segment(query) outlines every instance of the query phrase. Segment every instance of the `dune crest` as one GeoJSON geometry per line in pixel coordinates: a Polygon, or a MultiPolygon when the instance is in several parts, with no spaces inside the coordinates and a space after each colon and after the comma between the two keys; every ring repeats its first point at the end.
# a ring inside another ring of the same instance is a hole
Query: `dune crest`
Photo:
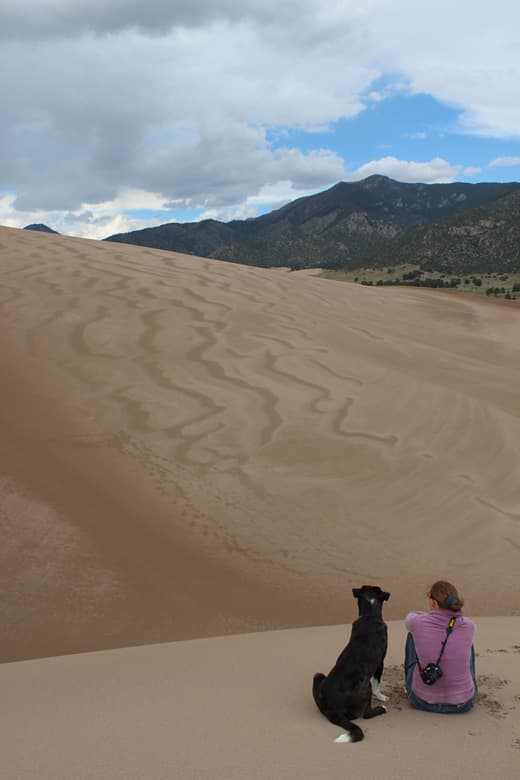
{"type": "Polygon", "coordinates": [[[519,643],[520,617],[477,618],[476,665],[480,693],[476,707],[469,714],[445,716],[411,710],[402,691],[405,630],[402,622],[389,622],[389,651],[381,688],[390,696],[385,716],[361,722],[366,738],[358,744],[335,744],[342,730],[325,719],[315,706],[310,689],[313,674],[333,661],[351,629],[348,625],[286,630],[193,640],[0,665],[2,700],[7,713],[0,762],[5,777],[27,780],[62,777],[77,780],[129,780],[183,778],[190,780],[283,778],[287,780],[342,780],[346,777],[425,778],[517,779],[520,744],[520,708],[519,643]]]}

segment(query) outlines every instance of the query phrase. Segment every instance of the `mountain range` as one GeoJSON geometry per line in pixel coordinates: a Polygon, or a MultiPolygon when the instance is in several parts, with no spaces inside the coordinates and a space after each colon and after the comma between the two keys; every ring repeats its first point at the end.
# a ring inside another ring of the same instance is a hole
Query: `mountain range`
{"type": "Polygon", "coordinates": [[[256,266],[288,266],[294,269],[310,267],[345,269],[414,263],[428,269],[450,272],[507,271],[520,270],[520,183],[459,183],[445,184],[401,183],[384,176],[375,175],[358,182],[341,182],[325,191],[295,200],[274,211],[256,218],[223,222],[212,219],[188,223],[172,223],[137,231],[110,236],[106,240],[174,251],[256,266]]]}

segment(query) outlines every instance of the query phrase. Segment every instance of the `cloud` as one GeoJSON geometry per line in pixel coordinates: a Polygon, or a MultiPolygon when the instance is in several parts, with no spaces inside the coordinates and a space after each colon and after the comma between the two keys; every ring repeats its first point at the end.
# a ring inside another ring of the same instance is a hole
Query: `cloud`
{"type": "Polygon", "coordinates": [[[480,171],[483,170],[479,167],[473,166],[467,166],[469,167],[464,167],[463,172],[466,177],[471,178],[477,175],[482,172],[480,171]]]}
{"type": "Polygon", "coordinates": [[[344,166],[342,158],[328,150],[315,150],[305,154],[296,149],[286,148],[272,149],[265,139],[265,134],[263,130],[242,125],[226,126],[225,132],[215,132],[209,129],[191,146],[180,149],[172,148],[160,154],[153,152],[133,162],[132,177],[148,190],[161,193],[170,205],[180,208],[226,208],[245,201],[251,194],[258,193],[265,185],[273,185],[280,181],[290,180],[295,189],[315,189],[326,186],[343,178],[344,166]]]}
{"type": "MultiPolygon", "coordinates": [[[[485,0],[441,0],[430,6],[410,0],[369,0],[357,5],[348,0],[286,0],[149,0],[146,4],[128,0],[25,0],[0,2],[0,69],[10,77],[0,81],[0,191],[13,193],[5,219],[17,220],[38,214],[113,214],[125,192],[150,193],[165,211],[169,204],[220,214],[250,213],[255,198],[284,182],[292,193],[328,187],[345,176],[343,156],[357,158],[346,137],[341,154],[331,146],[317,151],[290,146],[294,131],[309,132],[329,130],[399,91],[428,94],[459,111],[458,132],[499,137],[520,135],[520,78],[515,31],[520,28],[520,8],[515,1],[497,0],[492,15],[485,0]]],[[[440,158],[418,163],[387,157],[361,165],[351,176],[374,170],[406,180],[449,181],[468,170],[440,158]]],[[[93,230],[89,220],[73,229],[93,230]]]]}
{"type": "Polygon", "coordinates": [[[92,35],[103,37],[130,30],[154,37],[167,36],[173,28],[205,28],[215,22],[238,24],[246,23],[255,25],[265,37],[280,41],[292,42],[308,51],[310,47],[321,46],[331,48],[340,39],[355,46],[359,34],[350,35],[361,24],[369,24],[370,12],[379,5],[380,0],[366,0],[362,9],[355,9],[348,0],[337,0],[325,6],[314,0],[256,0],[193,0],[149,0],[145,3],[132,0],[19,0],[15,3],[1,3],[0,8],[0,39],[37,41],[92,35]]]}
{"type": "Polygon", "coordinates": [[[302,187],[296,187],[290,180],[282,180],[275,183],[262,186],[257,194],[248,196],[245,202],[236,207],[216,208],[207,209],[197,217],[197,221],[210,218],[222,221],[229,221],[233,219],[245,219],[258,216],[259,212],[269,211],[280,208],[284,205],[299,198],[315,194],[316,186],[302,187]]]}
{"type": "Polygon", "coordinates": [[[266,185],[290,178],[296,188],[328,186],[343,176],[343,162],[334,152],[326,150],[304,154],[296,149],[277,149],[266,142],[266,128],[314,128],[361,111],[358,94],[373,79],[373,70],[356,65],[346,77],[335,60],[335,74],[324,91],[321,77],[305,51],[293,56],[290,68],[286,52],[267,44],[254,26],[246,24],[238,28],[220,21],[195,30],[179,28],[154,41],[132,30],[108,39],[86,37],[45,41],[29,46],[19,41],[7,43],[0,49],[0,67],[12,77],[0,84],[0,95],[6,118],[0,129],[0,148],[9,170],[2,182],[19,194],[13,206],[21,210],[77,210],[87,203],[113,201],[124,188],[140,189],[161,195],[165,201],[177,199],[185,204],[218,207],[240,203],[266,185]]]}
{"type": "Polygon", "coordinates": [[[458,126],[460,132],[496,137],[520,137],[520,62],[518,56],[518,30],[520,26],[520,5],[514,0],[496,0],[491,10],[488,0],[439,0],[435,3],[418,3],[414,0],[399,0],[398,3],[381,3],[373,17],[368,46],[376,62],[386,70],[401,74],[406,80],[414,93],[428,94],[460,111],[458,126]]]}
{"type": "Polygon", "coordinates": [[[149,0],[145,3],[128,2],[128,0],[112,0],[108,3],[104,0],[20,0],[15,4],[4,4],[0,9],[0,30],[6,39],[39,39],[76,36],[88,33],[106,35],[130,28],[158,35],[164,35],[175,25],[194,26],[216,18],[243,17],[254,12],[256,4],[247,0],[220,0],[217,9],[214,3],[197,0],[149,0]]]}
{"type": "Polygon", "coordinates": [[[348,175],[348,179],[353,182],[375,174],[384,175],[402,182],[448,183],[454,181],[462,170],[462,166],[452,165],[442,158],[435,158],[427,162],[421,162],[401,160],[391,156],[387,156],[378,160],[373,160],[361,166],[356,170],[348,175]]]}
{"type": "Polygon", "coordinates": [[[488,163],[488,167],[492,168],[505,167],[514,167],[520,165],[520,157],[510,156],[496,158],[488,163]]]}
{"type": "Polygon", "coordinates": [[[43,223],[63,234],[93,239],[102,239],[113,234],[155,226],[173,220],[162,213],[162,201],[148,192],[125,190],[115,200],[104,203],[86,204],[75,210],[23,210],[13,208],[16,197],[15,193],[4,193],[0,198],[0,224],[9,227],[21,228],[30,223],[43,223]],[[127,212],[153,208],[157,214],[144,218],[127,212]]]}

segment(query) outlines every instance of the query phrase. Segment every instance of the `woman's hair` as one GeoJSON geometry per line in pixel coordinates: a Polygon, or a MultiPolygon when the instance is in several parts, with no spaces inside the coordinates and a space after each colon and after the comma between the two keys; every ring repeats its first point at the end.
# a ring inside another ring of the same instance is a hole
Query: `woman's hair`
{"type": "Polygon", "coordinates": [[[432,599],[437,602],[440,608],[448,609],[454,612],[458,611],[464,606],[464,600],[458,595],[457,590],[454,585],[446,581],[438,581],[429,587],[427,594],[428,598],[432,599]]]}

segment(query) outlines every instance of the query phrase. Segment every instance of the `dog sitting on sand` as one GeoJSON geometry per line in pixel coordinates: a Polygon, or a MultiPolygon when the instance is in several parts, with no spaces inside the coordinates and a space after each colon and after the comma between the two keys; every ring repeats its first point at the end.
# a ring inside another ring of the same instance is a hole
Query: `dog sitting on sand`
{"type": "Polygon", "coordinates": [[[316,703],[321,713],[333,723],[346,730],[346,734],[339,737],[336,741],[355,742],[362,740],[364,736],[362,729],[350,720],[362,717],[366,719],[384,714],[387,709],[383,706],[371,707],[372,694],[381,701],[387,701],[388,697],[380,693],[380,685],[387,648],[387,627],[382,617],[383,602],[389,600],[390,594],[381,590],[379,586],[365,586],[353,589],[353,594],[358,602],[359,617],[353,623],[349,642],[338,658],[335,665],[328,675],[318,673],[314,675],[312,692],[316,703]]]}

